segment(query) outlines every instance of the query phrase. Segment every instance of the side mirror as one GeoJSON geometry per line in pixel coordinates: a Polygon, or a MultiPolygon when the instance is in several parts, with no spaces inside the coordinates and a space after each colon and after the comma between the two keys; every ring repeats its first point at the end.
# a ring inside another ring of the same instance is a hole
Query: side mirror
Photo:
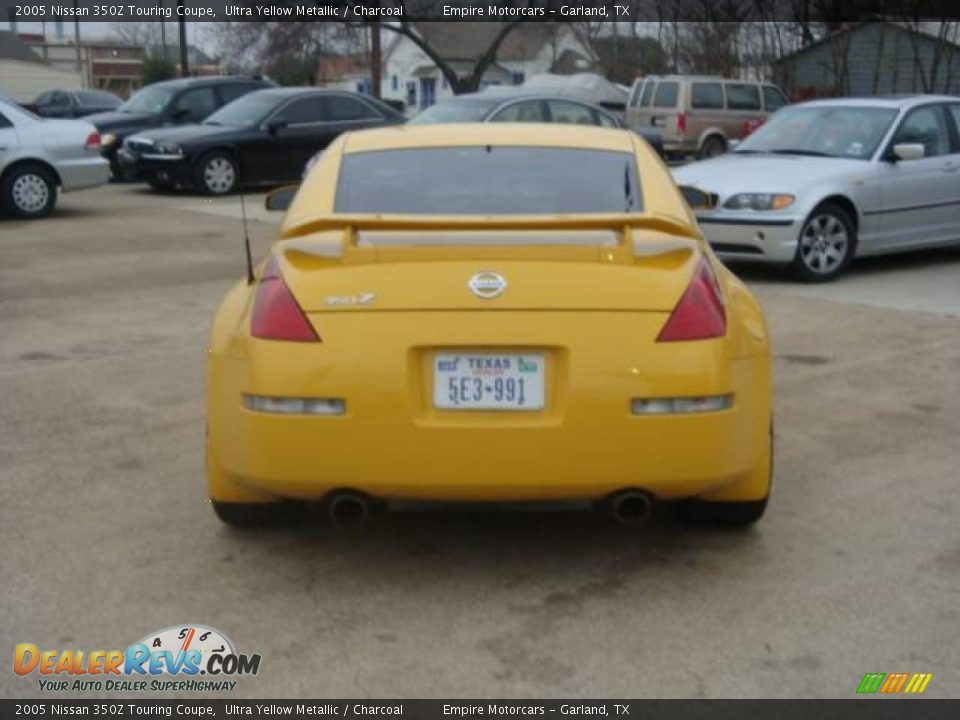
{"type": "Polygon", "coordinates": [[[182,121],[190,116],[190,110],[187,108],[179,108],[173,110],[170,117],[176,121],[182,121]]]}
{"type": "Polygon", "coordinates": [[[925,155],[925,148],[923,144],[919,143],[899,143],[893,146],[891,155],[894,161],[900,160],[905,161],[922,159],[925,155]]]}
{"type": "Polygon", "coordinates": [[[292,203],[293,200],[299,189],[299,185],[287,185],[276,189],[268,193],[265,198],[264,203],[266,210],[271,211],[286,211],[292,203]]]}
{"type": "Polygon", "coordinates": [[[278,119],[269,122],[266,127],[268,133],[272,135],[276,135],[279,130],[286,128],[289,124],[287,121],[278,119]]]}
{"type": "Polygon", "coordinates": [[[714,208],[715,204],[715,196],[693,187],[689,186],[679,186],[681,193],[689,206],[693,210],[709,210],[714,208]]]}

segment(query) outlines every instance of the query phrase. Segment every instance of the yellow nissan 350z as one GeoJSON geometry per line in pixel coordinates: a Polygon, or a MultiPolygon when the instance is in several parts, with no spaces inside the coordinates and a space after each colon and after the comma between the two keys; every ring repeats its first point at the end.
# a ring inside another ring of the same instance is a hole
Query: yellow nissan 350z
{"type": "Polygon", "coordinates": [[[730,525],[753,524],[765,510],[771,479],[771,373],[767,329],[759,306],[743,285],[714,258],[667,169],[646,144],[630,131],[572,126],[494,123],[387,128],[343,135],[316,162],[287,211],[280,235],[252,281],[231,289],[216,314],[209,342],[207,372],[207,467],[209,496],[219,517],[230,525],[254,524],[291,517],[319,500],[337,523],[361,522],[373,504],[391,500],[498,501],[592,500],[625,523],[643,520],[655,502],[677,499],[690,519],[730,525]]]}

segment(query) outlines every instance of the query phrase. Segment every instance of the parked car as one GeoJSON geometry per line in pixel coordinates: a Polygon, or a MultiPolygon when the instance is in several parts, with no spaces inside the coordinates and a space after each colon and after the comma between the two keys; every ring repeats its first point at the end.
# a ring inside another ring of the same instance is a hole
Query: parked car
{"type": "MultiPolygon", "coordinates": [[[[424,124],[462,122],[514,122],[563,123],[618,128],[624,127],[624,123],[613,114],[598,106],[564,96],[503,94],[495,93],[475,93],[462,95],[443,100],[426,109],[411,120],[410,124],[424,124]]],[[[654,147],[660,155],[664,156],[661,132],[653,127],[638,128],[637,132],[654,147]]]]}
{"type": "Polygon", "coordinates": [[[100,137],[95,127],[85,121],[71,120],[43,120],[24,108],[5,102],[0,102],[0,209],[16,218],[29,219],[40,218],[50,214],[55,206],[58,188],[65,192],[98,186],[107,182],[109,177],[108,163],[100,155],[100,137]]]}
{"type": "Polygon", "coordinates": [[[675,169],[675,181],[713,196],[712,209],[698,210],[698,219],[710,243],[723,258],[787,264],[801,280],[819,282],[835,279],[856,257],[960,242],[960,98],[943,95],[860,99],[848,98],[810,102],[783,109],[728,155],[675,169]]]}
{"type": "Polygon", "coordinates": [[[193,188],[209,194],[229,194],[237,185],[272,184],[299,180],[306,161],[345,131],[404,123],[403,115],[369,96],[343,91],[330,91],[311,88],[275,88],[250,93],[219,110],[201,124],[162,129],[127,137],[118,160],[157,189],[176,187],[193,188]]]}
{"type": "Polygon", "coordinates": [[[216,313],[207,347],[207,486],[213,509],[224,522],[239,525],[285,519],[322,499],[335,523],[361,522],[379,500],[486,501],[595,501],[624,523],[639,523],[658,500],[687,500],[682,509],[691,519],[744,527],[760,519],[767,503],[772,467],[770,351],[761,309],[749,292],[711,253],[666,168],[647,144],[623,129],[489,124],[390,127],[352,134],[334,142],[305,179],[286,215],[282,232],[250,284],[238,280],[216,313]]]}
{"type": "Polygon", "coordinates": [[[742,139],[788,102],[781,90],[773,84],[734,80],[711,76],[667,75],[642,78],[634,81],[626,111],[626,124],[635,130],[652,127],[662,131],[665,150],[669,156],[713,157],[727,151],[731,141],[742,139]]]}
{"type": "Polygon", "coordinates": [[[114,179],[136,179],[124,175],[117,159],[117,152],[126,137],[131,134],[158,127],[199,123],[221,107],[250,92],[272,86],[272,82],[259,78],[227,76],[188,78],[159,82],[141,88],[114,111],[94,114],[87,117],[102,134],[102,153],[109,161],[114,179]]]}
{"type": "Polygon", "coordinates": [[[96,113],[107,112],[115,110],[123,104],[123,100],[112,93],[100,90],[90,90],[60,89],[46,92],[37,97],[30,107],[38,116],[52,118],[76,118],[88,116],[96,113]]]}

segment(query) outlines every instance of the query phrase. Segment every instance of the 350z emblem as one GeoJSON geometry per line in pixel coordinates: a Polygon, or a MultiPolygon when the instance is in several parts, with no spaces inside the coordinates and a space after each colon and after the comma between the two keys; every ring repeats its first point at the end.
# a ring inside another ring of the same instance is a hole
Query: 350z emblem
{"type": "Polygon", "coordinates": [[[498,273],[487,271],[475,274],[468,282],[468,288],[478,297],[484,299],[491,299],[496,297],[503,293],[507,286],[507,281],[498,273]]]}
{"type": "Polygon", "coordinates": [[[325,304],[333,306],[359,306],[368,305],[374,302],[376,298],[375,293],[361,293],[354,295],[344,295],[328,296],[324,298],[325,304]]]}

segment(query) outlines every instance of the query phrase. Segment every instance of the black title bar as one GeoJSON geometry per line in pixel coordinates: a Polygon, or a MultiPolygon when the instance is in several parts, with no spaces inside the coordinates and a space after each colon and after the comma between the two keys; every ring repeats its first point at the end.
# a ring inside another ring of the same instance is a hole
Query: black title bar
{"type": "Polygon", "coordinates": [[[711,3],[700,0],[493,0],[234,0],[82,0],[0,0],[0,19],[12,23],[58,20],[105,22],[135,22],[183,19],[196,22],[234,21],[349,22],[380,20],[386,22],[421,21],[490,21],[701,22],[793,21],[833,23],[881,17],[912,22],[960,18],[960,2],[954,0],[846,0],[839,2],[784,0],[727,0],[711,3]]]}
{"type": "Polygon", "coordinates": [[[340,718],[403,718],[419,720],[461,720],[465,718],[556,718],[560,720],[591,718],[619,718],[625,720],[771,720],[952,720],[960,716],[960,700],[889,699],[809,700],[493,700],[234,700],[67,699],[58,700],[0,700],[0,718],[97,716],[107,718],[164,717],[217,718],[340,718]]]}

